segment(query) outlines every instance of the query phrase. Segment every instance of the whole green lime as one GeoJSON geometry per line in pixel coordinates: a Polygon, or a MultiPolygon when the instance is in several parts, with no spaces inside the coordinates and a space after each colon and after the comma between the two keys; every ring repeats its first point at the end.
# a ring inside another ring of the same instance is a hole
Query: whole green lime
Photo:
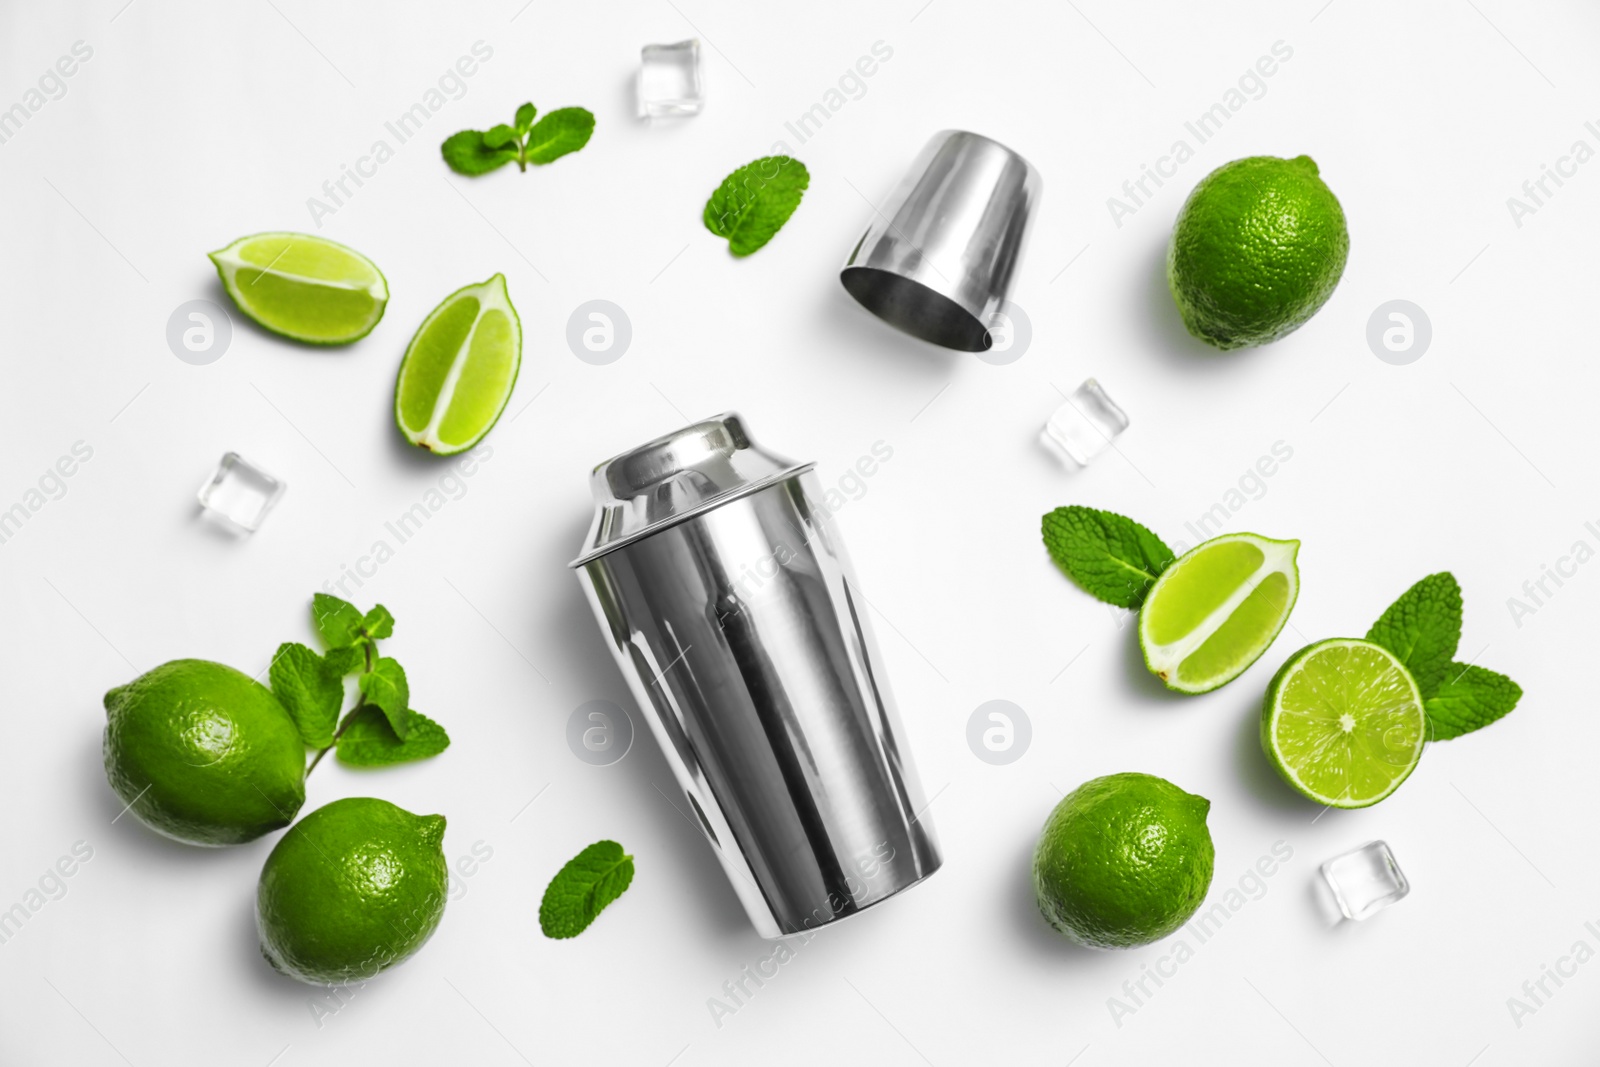
{"type": "Polygon", "coordinates": [[[203,660],[175,660],[105,694],[107,721],[103,743],[104,764],[110,785],[141,821],[164,835],[195,845],[217,846],[247,842],[290,823],[303,805],[306,750],[288,713],[266,687],[231,667],[203,660]]]}
{"type": "Polygon", "coordinates": [[[1309,156],[1289,159],[1262,156],[1237,160],[1219,167],[1197,185],[1181,209],[1173,230],[1166,261],[1169,286],[1189,333],[1217,348],[1231,349],[1274,342],[1299,328],[1328,300],[1340,279],[1348,257],[1349,239],[1344,211],[1309,156]]]}
{"type": "Polygon", "coordinates": [[[441,846],[447,821],[441,815],[419,816],[378,798],[348,798],[332,802],[307,816],[285,834],[268,857],[258,885],[257,924],[263,954],[277,970],[307,983],[331,984],[365,980],[413,955],[432,934],[443,916],[448,888],[448,870],[441,846]]]}
{"type": "Polygon", "coordinates": [[[1047,820],[1033,856],[1033,881],[1040,909],[1052,926],[1075,942],[1094,948],[1126,948],[1150,943],[1172,934],[1194,914],[1206,895],[1213,873],[1213,845],[1205,820],[1211,802],[1186,792],[1160,777],[1136,773],[1121,773],[1090,780],[1061,800],[1047,820]]]}

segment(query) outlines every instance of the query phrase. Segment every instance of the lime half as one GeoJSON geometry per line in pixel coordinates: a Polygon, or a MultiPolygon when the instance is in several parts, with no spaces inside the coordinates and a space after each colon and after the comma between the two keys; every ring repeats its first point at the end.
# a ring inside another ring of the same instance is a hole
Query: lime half
{"type": "Polygon", "coordinates": [[[370,260],[353,250],[322,238],[290,232],[271,232],[244,237],[225,248],[209,254],[230,297],[244,314],[269,331],[302,342],[321,345],[348,344],[368,334],[382,317],[388,298],[387,280],[370,260]]]}
{"type": "Polygon", "coordinates": [[[1260,734],[1266,755],[1292,787],[1313,801],[1339,808],[1365,808],[1387,797],[1409,776],[1418,763],[1428,733],[1422,698],[1414,679],[1395,656],[1377,644],[1356,638],[1319,641],[1297,652],[1278,672],[1267,691],[1260,734]]]}
{"type": "Polygon", "coordinates": [[[467,286],[450,295],[425,319],[410,343],[401,364],[396,385],[395,412],[397,426],[410,443],[439,454],[454,454],[474,446],[496,424],[508,401],[521,366],[521,322],[510,301],[504,276],[498,273],[481,284],[467,286]]]}
{"type": "Polygon", "coordinates": [[[1269,647],[1287,620],[1298,593],[1298,573],[1295,560],[1299,542],[1273,540],[1247,533],[1224,535],[1197,546],[1170,565],[1153,586],[1140,612],[1139,634],[1146,664],[1169,688],[1187,693],[1203,693],[1221,686],[1242,673],[1269,647]]]}

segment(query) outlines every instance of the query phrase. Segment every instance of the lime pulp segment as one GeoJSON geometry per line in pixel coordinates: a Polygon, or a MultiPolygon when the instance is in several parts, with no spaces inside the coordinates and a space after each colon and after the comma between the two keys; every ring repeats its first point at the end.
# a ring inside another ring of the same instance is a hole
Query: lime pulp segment
{"type": "Polygon", "coordinates": [[[1198,694],[1214,689],[1240,675],[1269,647],[1285,623],[1298,595],[1297,541],[1278,541],[1243,532],[1206,541],[1170,565],[1153,586],[1140,613],[1140,639],[1148,668],[1171,689],[1198,694]]]}
{"type": "Polygon", "coordinates": [[[228,295],[245,315],[272,332],[307,343],[326,345],[346,344],[367,335],[382,317],[389,297],[385,278],[372,262],[354,250],[325,239],[303,234],[278,232],[247,236],[210,255],[228,295]]]}
{"type": "Polygon", "coordinates": [[[1261,736],[1264,751],[1292,787],[1314,801],[1338,808],[1358,808],[1377,803],[1395,790],[1417,765],[1428,733],[1422,697],[1412,676],[1390,652],[1374,643],[1355,639],[1336,639],[1316,643],[1300,651],[1285,664],[1269,688],[1263,712],[1261,736]]]}
{"type": "Polygon", "coordinates": [[[395,413],[398,427],[410,443],[440,454],[454,454],[473,446],[494,426],[507,404],[520,367],[521,331],[519,318],[509,299],[504,277],[498,274],[483,283],[466,287],[446,298],[424,321],[409,345],[401,365],[396,388],[395,413]]]}

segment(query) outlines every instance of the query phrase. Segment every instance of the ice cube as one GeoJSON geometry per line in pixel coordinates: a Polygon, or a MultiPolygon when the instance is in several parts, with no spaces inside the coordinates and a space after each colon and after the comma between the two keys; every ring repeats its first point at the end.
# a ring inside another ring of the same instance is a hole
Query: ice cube
{"type": "Polygon", "coordinates": [[[637,88],[639,116],[649,118],[693,115],[701,111],[703,95],[700,67],[700,42],[695,38],[671,44],[649,44],[642,48],[637,88]]]}
{"type": "Polygon", "coordinates": [[[1410,891],[1409,883],[1399,867],[1388,845],[1384,841],[1374,840],[1333,858],[1321,865],[1320,871],[1331,891],[1341,913],[1346,919],[1363,920],[1405,897],[1410,891]]]}
{"type": "Polygon", "coordinates": [[[286,490],[285,484],[231,451],[223,455],[211,477],[199,490],[198,499],[206,514],[240,533],[251,533],[259,528],[266,515],[286,490]]]}
{"type": "Polygon", "coordinates": [[[1085,467],[1130,425],[1128,417],[1111,399],[1096,379],[1090,378],[1083,382],[1050,417],[1044,429],[1045,438],[1057,447],[1077,467],[1085,467]]]}

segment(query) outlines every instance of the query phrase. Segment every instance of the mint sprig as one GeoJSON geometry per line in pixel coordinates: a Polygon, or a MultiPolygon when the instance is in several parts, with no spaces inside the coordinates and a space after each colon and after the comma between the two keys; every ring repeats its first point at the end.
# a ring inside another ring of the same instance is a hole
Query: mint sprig
{"type": "Polygon", "coordinates": [[[333,743],[334,731],[344,697],[343,672],[337,670],[310,648],[300,643],[286,643],[280,646],[269,668],[269,681],[272,692],[289,713],[305,743],[315,748],[325,748],[333,743]]]}
{"type": "Polygon", "coordinates": [[[1149,529],[1123,515],[1082,506],[1069,506],[1056,508],[1042,517],[1042,538],[1051,557],[1076,585],[1102,601],[1131,610],[1139,608],[1158,576],[1175,560],[1175,553],[1149,529]]]}
{"type": "Polygon", "coordinates": [[[1369,630],[1366,639],[1382,646],[1396,656],[1414,677],[1425,700],[1434,694],[1447,676],[1460,639],[1462,623],[1462,600],[1459,584],[1450,572],[1440,572],[1419,580],[1388,608],[1369,630]]]}
{"type": "Polygon", "coordinates": [[[451,741],[443,728],[417,711],[408,711],[409,729],[404,741],[397,737],[383,711],[371,705],[363,705],[353,710],[335,742],[338,760],[348,765],[367,767],[389,765],[426,758],[443,752],[451,741]]]}
{"type": "Polygon", "coordinates": [[[562,156],[582,149],[592,136],[595,120],[593,114],[582,108],[572,107],[559,109],[548,113],[530,128],[520,132],[523,136],[523,151],[526,161],[538,165],[547,164],[562,156]]]}
{"type": "Polygon", "coordinates": [[[325,647],[330,650],[356,649],[360,651],[365,643],[392,636],[394,620],[387,608],[380,603],[364,615],[353,605],[331,594],[317,593],[313,595],[312,608],[313,624],[325,647]]]}
{"type": "Polygon", "coordinates": [[[561,868],[549,884],[541,901],[539,915],[541,930],[548,938],[561,939],[575,937],[589,926],[607,906],[617,899],[630,886],[634,873],[633,859],[616,841],[602,840],[587,847],[561,868]]]}
{"type": "Polygon", "coordinates": [[[757,251],[772,239],[796,210],[809,184],[809,174],[804,164],[790,157],[781,155],[760,158],[730,173],[708,199],[703,212],[703,223],[712,234],[728,239],[731,254],[742,257],[757,251]]]}
{"type": "Polygon", "coordinates": [[[1431,741],[1447,740],[1481,729],[1510,713],[1519,702],[1523,689],[1509,678],[1487,669],[1454,661],[1462,630],[1462,597],[1458,582],[1448,571],[1423,577],[1394,602],[1368,631],[1366,638],[1394,654],[1412,675],[1423,698],[1431,741]]]}
{"type": "Polygon", "coordinates": [[[322,658],[326,665],[341,679],[361,670],[365,659],[364,648],[352,645],[344,647],[327,649],[322,658]]]}
{"type": "Polygon", "coordinates": [[[409,688],[404,670],[397,661],[389,657],[382,657],[360,678],[359,689],[366,703],[378,708],[400,741],[406,738],[410,727],[409,688]]]}
{"type": "Polygon", "coordinates": [[[463,130],[447,138],[441,146],[442,156],[451,169],[468,176],[482,175],[514,161],[525,172],[528,164],[543,165],[584,148],[593,134],[595,115],[583,108],[573,107],[556,109],[535,122],[536,109],[530,102],[517,107],[513,124],[499,124],[485,131],[463,130]]]}
{"type": "Polygon", "coordinates": [[[358,640],[361,631],[363,616],[354,606],[337,597],[317,592],[313,597],[312,609],[313,623],[325,647],[332,649],[350,647],[358,640]]]}
{"type": "Polygon", "coordinates": [[[384,605],[378,604],[363,616],[361,627],[362,634],[372,640],[383,639],[392,636],[394,623],[393,616],[384,605]]]}
{"type": "Polygon", "coordinates": [[[378,641],[393,636],[395,618],[381,603],[364,614],[351,604],[330,594],[316,593],[312,602],[312,622],[327,649],[323,656],[298,643],[282,644],[269,669],[272,690],[291,715],[305,744],[318,750],[307,769],[308,775],[330,750],[343,762],[357,767],[390,764],[434,756],[449,746],[449,738],[441,726],[411,708],[409,684],[404,670],[395,658],[379,655],[378,641]],[[359,699],[335,729],[344,695],[344,678],[356,674],[359,699]]]}
{"type": "Polygon", "coordinates": [[[1514,709],[1522,694],[1521,687],[1506,676],[1474,665],[1451,664],[1452,673],[1424,703],[1431,741],[1447,740],[1483,728],[1508,714],[1514,709]]]}

